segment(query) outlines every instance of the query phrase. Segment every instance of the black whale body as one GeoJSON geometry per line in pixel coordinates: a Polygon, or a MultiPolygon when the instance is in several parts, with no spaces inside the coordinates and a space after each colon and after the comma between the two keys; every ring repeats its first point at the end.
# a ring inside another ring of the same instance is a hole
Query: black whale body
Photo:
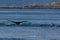
{"type": "Polygon", "coordinates": [[[43,27],[56,27],[54,26],[59,27],[60,27],[60,25],[56,24],[31,24],[33,23],[24,24],[26,23],[22,24],[18,24],[20,25],[14,24],[8,24],[0,23],[0,26],[4,26],[2,25],[7,26],[32,26],[43,27]]]}
{"type": "Polygon", "coordinates": [[[56,24],[52,23],[48,24],[50,23],[42,23],[44,24],[40,23],[34,23],[27,21],[18,21],[20,22],[16,21],[13,21],[7,20],[13,23],[8,24],[10,23],[4,24],[6,23],[0,23],[0,26],[6,25],[7,26],[32,26],[43,27],[50,27],[48,26],[52,27],[56,27],[54,26],[60,27],[60,24],[56,24]]]}

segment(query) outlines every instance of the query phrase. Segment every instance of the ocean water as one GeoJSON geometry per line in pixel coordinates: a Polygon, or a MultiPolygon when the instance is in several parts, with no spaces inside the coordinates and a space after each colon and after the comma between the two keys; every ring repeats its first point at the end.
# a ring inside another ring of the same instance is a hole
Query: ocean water
{"type": "Polygon", "coordinates": [[[0,40],[60,40],[60,9],[0,9],[0,40]],[[26,21],[28,22],[21,24],[23,25],[11,25],[14,23],[12,22],[11,21],[26,21]],[[56,26],[52,26],[51,28],[52,23],[56,26]],[[10,21],[8,21],[8,20],[12,20],[10,21]],[[42,26],[40,26],[41,23],[42,26]],[[49,25],[48,26],[48,24],[49,24],[49,25]],[[58,27],[58,25],[59,25],[59,26],[58,27]]]}

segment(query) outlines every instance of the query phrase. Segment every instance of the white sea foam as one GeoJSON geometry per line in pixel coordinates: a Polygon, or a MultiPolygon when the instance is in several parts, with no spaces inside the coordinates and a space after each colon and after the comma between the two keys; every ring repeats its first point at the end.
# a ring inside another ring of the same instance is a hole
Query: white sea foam
{"type": "MultiPolygon", "coordinates": [[[[7,12],[5,13],[14,12],[21,12],[32,13],[57,13],[55,12],[51,12],[39,11],[27,11],[21,10],[23,11],[19,10],[21,11],[0,11],[0,12],[4,12],[2,13],[7,12]]],[[[59,12],[58,11],[58,13],[59,13],[59,12]]]]}

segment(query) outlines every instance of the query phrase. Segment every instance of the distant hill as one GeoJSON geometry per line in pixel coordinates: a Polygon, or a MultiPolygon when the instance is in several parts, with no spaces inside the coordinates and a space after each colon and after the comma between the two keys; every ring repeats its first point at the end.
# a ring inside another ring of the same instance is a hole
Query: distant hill
{"type": "Polygon", "coordinates": [[[54,2],[52,3],[48,4],[50,3],[42,5],[40,5],[34,4],[30,5],[18,6],[0,6],[0,8],[6,8],[11,9],[12,8],[17,9],[15,8],[20,9],[60,9],[60,2],[54,2]]]}

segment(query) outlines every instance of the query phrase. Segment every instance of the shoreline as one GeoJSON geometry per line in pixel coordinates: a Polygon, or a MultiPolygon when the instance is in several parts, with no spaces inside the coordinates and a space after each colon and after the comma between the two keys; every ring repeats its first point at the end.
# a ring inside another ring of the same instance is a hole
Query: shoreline
{"type": "Polygon", "coordinates": [[[54,3],[43,5],[38,5],[34,4],[25,6],[0,6],[0,8],[12,9],[60,9],[60,2],[52,2],[54,3]]]}

